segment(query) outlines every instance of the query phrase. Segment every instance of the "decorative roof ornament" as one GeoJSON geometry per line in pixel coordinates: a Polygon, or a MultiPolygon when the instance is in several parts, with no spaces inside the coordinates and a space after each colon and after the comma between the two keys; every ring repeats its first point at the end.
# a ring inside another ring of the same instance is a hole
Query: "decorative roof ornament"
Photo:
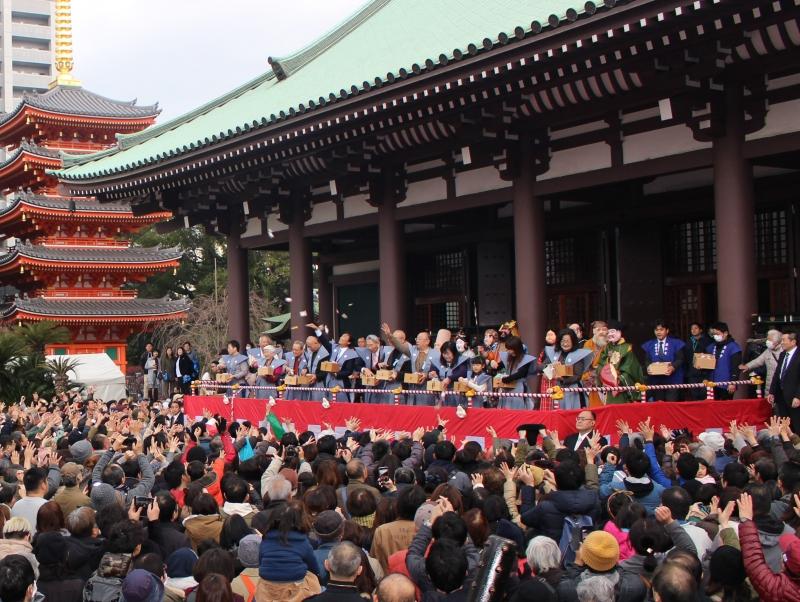
{"type": "Polygon", "coordinates": [[[51,89],[57,86],[80,87],[82,83],[72,75],[74,64],[72,42],[71,0],[55,0],[55,67],[58,73],[57,77],[50,85],[51,89]]]}

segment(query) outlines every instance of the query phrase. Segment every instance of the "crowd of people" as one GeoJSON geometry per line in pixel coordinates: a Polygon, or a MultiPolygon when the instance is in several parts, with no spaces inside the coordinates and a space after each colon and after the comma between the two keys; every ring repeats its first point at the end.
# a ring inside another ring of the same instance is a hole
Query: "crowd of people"
{"type": "Polygon", "coordinates": [[[539,424],[519,424],[519,440],[501,439],[489,428],[485,448],[473,440],[452,441],[444,418],[409,433],[374,429],[353,418],[318,433],[302,432],[268,414],[261,424],[231,422],[207,411],[199,421],[184,414],[180,402],[104,401],[74,393],[0,408],[0,601],[56,600],[60,602],[196,602],[351,601],[367,599],[384,602],[491,600],[496,601],[664,602],[800,600],[800,438],[793,433],[786,418],[774,417],[762,427],[731,422],[723,432],[693,433],[649,420],[634,426],[621,421],[610,442],[597,432],[592,409],[580,410],[573,434],[549,431],[539,424]]]}
{"type": "MultiPolygon", "coordinates": [[[[708,396],[704,382],[727,383],[758,374],[766,381],[765,391],[776,397],[780,415],[788,416],[793,408],[794,391],[771,389],[782,354],[790,356],[798,341],[795,331],[769,330],[761,353],[748,359],[723,322],[708,325],[692,324],[687,341],[673,336],[664,320],[653,324],[653,338],[636,347],[624,337],[624,326],[616,320],[592,322],[590,337],[586,338],[579,323],[547,332],[541,350],[531,349],[520,338],[515,321],[485,331],[480,342],[442,328],[434,339],[428,331],[419,332],[411,343],[404,332],[383,324],[380,333],[356,339],[346,331],[332,342],[326,327],[310,323],[308,338],[284,346],[263,334],[256,344],[231,340],[203,377],[221,382],[210,390],[257,397],[270,397],[277,385],[288,384],[286,399],[322,400],[335,387],[345,390],[338,400],[393,404],[393,391],[402,389],[401,402],[410,405],[466,405],[468,396],[474,397],[471,404],[508,409],[531,409],[545,406],[541,403],[558,387],[561,409],[588,408],[640,400],[635,385],[659,386],[647,391],[648,401],[703,400],[708,396]],[[592,387],[629,387],[614,391],[580,391],[592,387]],[[540,397],[525,397],[524,393],[538,393],[540,397]]],[[[145,397],[156,401],[159,391],[167,397],[177,387],[185,394],[200,373],[199,362],[187,342],[175,356],[169,347],[160,359],[151,344],[141,361],[147,377],[145,397]]],[[[714,399],[731,399],[738,388],[734,384],[715,385],[714,399]]]]}

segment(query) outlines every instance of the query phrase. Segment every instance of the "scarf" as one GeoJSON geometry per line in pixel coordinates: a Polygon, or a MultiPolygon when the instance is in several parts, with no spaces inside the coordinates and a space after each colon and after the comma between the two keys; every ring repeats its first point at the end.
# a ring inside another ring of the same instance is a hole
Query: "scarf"
{"type": "Polygon", "coordinates": [[[371,513],[371,514],[363,516],[352,516],[351,519],[357,524],[367,528],[371,529],[374,523],[375,516],[375,512],[371,513]]]}
{"type": "Polygon", "coordinates": [[[654,485],[650,478],[646,476],[638,478],[628,476],[623,480],[626,490],[632,492],[635,498],[640,498],[650,494],[654,490],[654,485]]]}

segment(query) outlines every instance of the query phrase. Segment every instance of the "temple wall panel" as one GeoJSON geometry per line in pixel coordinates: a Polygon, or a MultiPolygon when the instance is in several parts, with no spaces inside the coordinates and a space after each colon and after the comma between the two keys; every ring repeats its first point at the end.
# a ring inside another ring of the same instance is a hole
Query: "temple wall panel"
{"type": "Polygon", "coordinates": [[[460,196],[510,187],[510,182],[504,181],[496,168],[490,166],[457,173],[455,179],[456,191],[456,195],[460,196]]]}
{"type": "Polygon", "coordinates": [[[447,198],[447,186],[445,180],[441,178],[432,179],[409,183],[405,200],[401,205],[408,206],[422,204],[447,198]]]}
{"type": "Polygon", "coordinates": [[[249,218],[246,223],[246,227],[245,231],[242,235],[243,237],[252,236],[257,236],[262,234],[262,222],[261,218],[256,217],[252,218],[249,218]]]}
{"type": "Polygon", "coordinates": [[[288,226],[279,220],[279,216],[276,214],[269,214],[267,217],[267,227],[274,232],[278,232],[280,231],[287,230],[288,226]]]}
{"type": "Polygon", "coordinates": [[[746,136],[746,140],[753,140],[765,138],[788,133],[800,131],[800,100],[793,100],[788,102],[778,103],[770,106],[766,116],[766,122],[765,127],[753,133],[746,136]]]}
{"type": "Polygon", "coordinates": [[[626,164],[693,151],[709,149],[711,144],[695,140],[690,129],[684,125],[677,125],[650,132],[626,136],[623,141],[623,156],[626,164]]]}
{"type": "Polygon", "coordinates": [[[369,196],[364,194],[350,196],[345,198],[343,203],[344,211],[344,217],[347,218],[377,213],[378,209],[375,207],[369,204],[369,196]]]}
{"type": "Polygon", "coordinates": [[[317,203],[313,205],[313,210],[311,218],[306,223],[306,225],[311,225],[321,223],[336,221],[337,217],[337,211],[335,203],[329,201],[327,202],[317,203]]]}
{"type": "Polygon", "coordinates": [[[549,170],[538,178],[542,180],[589,171],[611,167],[611,155],[609,146],[604,141],[571,149],[553,152],[551,157],[549,170]]]}

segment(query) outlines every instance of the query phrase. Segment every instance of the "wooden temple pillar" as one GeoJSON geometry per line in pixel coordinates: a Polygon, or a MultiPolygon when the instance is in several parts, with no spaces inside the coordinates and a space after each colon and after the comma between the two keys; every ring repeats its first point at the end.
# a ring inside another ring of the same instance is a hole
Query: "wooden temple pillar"
{"type": "Polygon", "coordinates": [[[292,339],[304,339],[307,333],[306,324],[313,321],[313,301],[312,256],[310,242],[304,235],[304,225],[310,209],[308,198],[298,196],[294,196],[281,205],[281,218],[289,227],[290,294],[291,300],[290,307],[291,317],[292,339]]]}
{"type": "Polygon", "coordinates": [[[379,297],[380,321],[389,323],[393,328],[405,328],[407,320],[406,299],[405,248],[403,226],[396,216],[396,206],[398,201],[397,186],[397,174],[390,170],[383,170],[371,195],[374,203],[379,207],[378,218],[379,258],[379,297]]]}
{"type": "Polygon", "coordinates": [[[318,266],[318,276],[319,280],[318,295],[318,302],[319,306],[318,315],[318,320],[320,324],[328,325],[332,332],[338,332],[334,318],[333,307],[333,298],[331,285],[330,281],[331,277],[331,268],[330,264],[320,262],[318,266]]]}
{"type": "Polygon", "coordinates": [[[744,154],[745,130],[745,117],[743,103],[743,87],[736,84],[726,87],[724,102],[720,108],[724,131],[713,139],[714,197],[716,232],[718,318],[727,322],[732,336],[744,347],[746,339],[751,335],[751,315],[757,312],[757,284],[755,248],[753,171],[752,166],[744,154]]]}
{"type": "Polygon", "coordinates": [[[241,246],[240,231],[236,226],[232,226],[231,232],[227,235],[227,257],[228,289],[227,293],[229,321],[228,326],[228,338],[238,340],[240,344],[240,350],[244,353],[244,346],[250,338],[249,297],[248,251],[241,246]]]}
{"type": "Polygon", "coordinates": [[[532,351],[539,347],[547,328],[545,258],[545,218],[543,200],[537,198],[535,192],[536,177],[540,170],[535,156],[532,141],[527,141],[519,146],[518,163],[514,171],[512,208],[513,212],[514,244],[515,260],[516,318],[522,339],[532,351]]]}

